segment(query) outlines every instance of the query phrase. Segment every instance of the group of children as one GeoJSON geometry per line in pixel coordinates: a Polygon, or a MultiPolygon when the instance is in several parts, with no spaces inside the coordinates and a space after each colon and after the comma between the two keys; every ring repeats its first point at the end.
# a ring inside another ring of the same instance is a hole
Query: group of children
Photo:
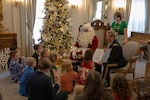
{"type": "Polygon", "coordinates": [[[57,54],[52,52],[50,52],[50,50],[46,48],[43,48],[39,45],[34,45],[34,49],[35,51],[31,57],[26,57],[28,58],[22,59],[25,57],[21,57],[19,52],[19,48],[17,47],[12,47],[11,50],[10,54],[10,58],[8,62],[8,66],[11,77],[11,79],[15,82],[21,81],[20,82],[20,86],[19,93],[23,96],[27,96],[26,89],[26,78],[29,74],[39,70],[38,68],[38,64],[42,59],[47,58],[51,61],[52,65],[48,74],[47,75],[52,78],[52,83],[55,84],[55,80],[60,80],[61,87],[60,89],[67,92],[67,93],[71,93],[73,89],[73,83],[76,79],[77,77],[77,73],[74,71],[73,70],[72,63],[69,61],[65,61],[61,66],[61,74],[58,74],[56,65],[57,59],[57,54]]]}
{"type": "MultiPolygon", "coordinates": [[[[57,54],[55,53],[50,52],[50,50],[46,48],[42,49],[40,45],[36,45],[34,46],[35,52],[32,56],[33,57],[28,57],[25,59],[19,56],[19,49],[16,47],[11,50],[9,62],[8,60],[9,70],[12,80],[15,82],[20,81],[20,87],[19,91],[22,96],[27,96],[26,91],[26,78],[28,74],[38,70],[38,64],[42,59],[47,58],[52,62],[52,65],[48,74],[49,77],[51,77],[53,85],[54,83],[55,85],[55,80],[60,80],[61,88],[59,89],[68,92],[66,93],[71,93],[74,91],[75,96],[76,96],[84,91],[85,86],[87,77],[90,72],[94,70],[95,70],[95,66],[93,62],[92,61],[93,52],[91,49],[87,49],[85,52],[81,66],[81,70],[78,73],[73,70],[73,67],[71,61],[68,60],[62,63],[61,68],[61,74],[58,74],[56,65],[57,59],[57,54]]],[[[114,98],[117,98],[114,100],[121,100],[121,94],[123,97],[127,97],[127,99],[122,99],[125,100],[132,100],[128,98],[128,93],[127,95],[124,91],[128,92],[129,91],[129,87],[126,79],[125,78],[121,78],[117,77],[112,81],[112,89],[114,93],[114,98]],[[119,86],[120,84],[120,88],[119,86]]]]}

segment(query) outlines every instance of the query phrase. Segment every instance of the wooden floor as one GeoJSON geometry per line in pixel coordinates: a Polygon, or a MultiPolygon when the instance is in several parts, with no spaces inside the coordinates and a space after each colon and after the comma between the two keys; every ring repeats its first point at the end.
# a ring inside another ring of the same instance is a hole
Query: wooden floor
{"type": "MultiPolygon", "coordinates": [[[[18,93],[19,87],[19,83],[13,83],[10,79],[9,72],[7,71],[0,71],[0,91],[3,97],[3,100],[27,100],[27,98],[22,96],[20,96],[19,91],[18,93]]],[[[146,61],[143,59],[139,62],[138,60],[137,63],[137,64],[135,72],[135,77],[139,77],[144,76],[145,68],[146,61]]],[[[70,94],[68,100],[73,100],[73,96],[74,95],[70,94]]],[[[132,79],[132,75],[127,75],[128,80],[129,79],[132,79]]]]}

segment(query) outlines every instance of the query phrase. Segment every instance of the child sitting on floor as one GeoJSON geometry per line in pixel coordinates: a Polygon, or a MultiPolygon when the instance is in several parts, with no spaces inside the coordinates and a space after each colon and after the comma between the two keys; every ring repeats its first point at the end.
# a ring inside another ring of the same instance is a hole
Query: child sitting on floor
{"type": "Polygon", "coordinates": [[[50,54],[50,50],[48,48],[44,48],[44,50],[43,48],[40,54],[40,61],[39,62],[45,58],[48,58],[50,54]]]}
{"type": "MultiPolygon", "coordinates": [[[[16,50],[20,50],[19,49],[17,46],[13,46],[11,47],[10,48],[10,56],[7,63],[8,64],[8,68],[9,70],[9,65],[12,58],[11,56],[11,52],[16,50]]],[[[21,60],[21,59],[20,58],[20,60],[21,60]]]]}
{"type": "Polygon", "coordinates": [[[21,77],[20,82],[20,86],[19,93],[23,96],[27,96],[26,89],[26,79],[28,74],[29,76],[29,74],[34,72],[34,68],[36,67],[36,59],[32,57],[27,57],[26,59],[26,63],[28,67],[26,68],[21,77]]]}
{"type": "Polygon", "coordinates": [[[112,84],[112,89],[114,96],[115,100],[133,100],[132,97],[133,99],[132,93],[129,87],[128,82],[125,76],[121,74],[117,74],[113,77],[112,84]]]}
{"type": "Polygon", "coordinates": [[[74,70],[73,72],[73,67],[71,62],[70,61],[66,61],[62,64],[61,69],[62,67],[61,71],[62,75],[60,76],[61,80],[61,90],[63,90],[67,92],[67,93],[71,93],[73,90],[73,81],[74,83],[77,77],[77,74],[74,70]]]}
{"type": "Polygon", "coordinates": [[[19,52],[18,50],[15,50],[11,52],[10,55],[12,57],[9,65],[9,70],[11,77],[11,78],[14,82],[18,82],[16,81],[20,80],[20,78],[23,72],[26,67],[25,58],[22,58],[20,57],[19,52]],[[19,60],[21,59],[21,63],[19,60]]]}
{"type": "Polygon", "coordinates": [[[52,65],[50,69],[51,74],[52,78],[52,83],[55,84],[55,79],[56,81],[59,77],[60,78],[57,72],[57,68],[56,68],[55,64],[57,61],[57,54],[55,53],[50,53],[49,58],[49,59],[52,63],[52,65]]]}
{"type": "Polygon", "coordinates": [[[87,49],[85,52],[82,63],[81,68],[83,68],[79,71],[77,79],[77,83],[81,85],[85,85],[87,76],[88,74],[91,70],[95,70],[95,66],[93,62],[92,63],[93,51],[91,49],[87,49]]]}

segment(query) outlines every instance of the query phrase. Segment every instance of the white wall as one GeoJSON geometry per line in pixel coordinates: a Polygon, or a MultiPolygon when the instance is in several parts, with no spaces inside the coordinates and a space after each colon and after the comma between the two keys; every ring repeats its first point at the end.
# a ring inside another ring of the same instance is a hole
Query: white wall
{"type": "Polygon", "coordinates": [[[5,28],[9,30],[9,32],[16,32],[17,34],[17,43],[18,47],[22,48],[21,47],[21,38],[20,34],[21,36],[20,27],[20,9],[18,5],[18,7],[14,7],[13,4],[13,0],[2,0],[2,5],[3,9],[2,7],[3,11],[3,22],[2,23],[5,27],[5,28]]]}
{"type": "Polygon", "coordinates": [[[86,9],[87,3],[86,5],[86,0],[82,0],[81,4],[76,8],[74,8],[70,7],[70,15],[72,19],[73,24],[72,29],[72,35],[73,37],[77,37],[78,33],[78,29],[81,24],[88,22],[88,19],[87,14],[88,14],[86,9]]]}
{"type": "Polygon", "coordinates": [[[78,30],[79,26],[85,23],[92,22],[93,18],[95,14],[96,8],[96,0],[80,0],[82,1],[81,4],[82,5],[77,6],[79,7],[74,9],[70,7],[70,14],[72,18],[73,24],[72,33],[73,31],[72,36],[75,37],[78,35],[78,30]]]}
{"type": "Polygon", "coordinates": [[[9,30],[9,31],[13,31],[13,17],[12,17],[13,15],[13,11],[11,1],[13,0],[2,0],[2,4],[3,16],[3,22],[2,23],[5,27],[6,28],[10,29],[9,30]]]}

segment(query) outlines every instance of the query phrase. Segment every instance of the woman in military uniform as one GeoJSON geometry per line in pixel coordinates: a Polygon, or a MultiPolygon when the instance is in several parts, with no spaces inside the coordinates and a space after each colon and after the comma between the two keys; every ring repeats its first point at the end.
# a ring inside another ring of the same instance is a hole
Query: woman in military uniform
{"type": "Polygon", "coordinates": [[[120,44],[119,44],[117,40],[115,40],[116,32],[114,30],[110,30],[106,32],[106,39],[108,43],[108,47],[107,47],[110,51],[107,61],[108,62],[104,62],[103,64],[104,68],[103,75],[103,79],[106,80],[107,84],[108,87],[110,84],[110,76],[109,74],[111,69],[116,68],[120,68],[126,65],[127,63],[127,62],[123,56],[122,52],[122,48],[120,44]],[[116,64],[117,66],[110,67],[110,66],[108,67],[107,65],[110,64],[116,64]]]}

